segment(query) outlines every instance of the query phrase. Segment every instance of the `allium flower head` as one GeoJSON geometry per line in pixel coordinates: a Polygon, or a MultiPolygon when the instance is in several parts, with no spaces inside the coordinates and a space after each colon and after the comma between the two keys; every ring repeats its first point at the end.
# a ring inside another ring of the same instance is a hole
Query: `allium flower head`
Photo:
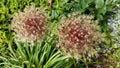
{"type": "Polygon", "coordinates": [[[101,41],[101,33],[96,30],[99,28],[97,24],[94,24],[92,20],[93,18],[93,16],[84,16],[86,15],[81,16],[77,16],[77,14],[72,14],[74,15],[71,15],[69,19],[66,19],[62,21],[62,25],[58,28],[57,36],[58,35],[60,39],[58,43],[59,48],[60,47],[64,54],[70,55],[71,57],[71,55],[75,58],[77,59],[82,58],[86,58],[88,59],[95,55],[97,55],[98,43],[102,42],[101,41]]]}
{"type": "Polygon", "coordinates": [[[24,10],[24,12],[20,12],[16,14],[13,18],[11,26],[12,28],[12,30],[14,30],[16,34],[16,36],[15,34],[16,38],[22,42],[26,42],[26,41],[30,43],[33,43],[38,40],[42,39],[45,34],[47,30],[46,28],[47,26],[47,17],[44,10],[43,10],[39,8],[35,8],[35,6],[27,6],[24,10]]]}

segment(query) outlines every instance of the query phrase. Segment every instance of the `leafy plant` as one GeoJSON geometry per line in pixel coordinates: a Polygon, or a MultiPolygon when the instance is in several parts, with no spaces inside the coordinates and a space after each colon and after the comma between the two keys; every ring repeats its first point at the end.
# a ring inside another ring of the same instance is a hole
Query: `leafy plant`
{"type": "Polygon", "coordinates": [[[12,52],[13,51],[13,54],[11,51],[10,54],[9,52],[10,56],[4,57],[0,56],[0,60],[1,59],[5,62],[0,63],[0,65],[6,68],[10,68],[10,67],[14,68],[18,67],[16,68],[48,68],[52,67],[54,68],[54,66],[56,67],[56,65],[53,64],[59,63],[57,62],[60,61],[63,63],[62,61],[64,60],[68,61],[66,59],[70,57],[66,56],[62,56],[59,51],[55,48],[53,48],[54,43],[49,39],[47,38],[45,42],[43,43],[38,43],[34,46],[29,46],[29,44],[25,43],[27,44],[23,44],[21,43],[16,41],[15,44],[16,42],[17,49],[15,52],[13,48],[12,52]]]}

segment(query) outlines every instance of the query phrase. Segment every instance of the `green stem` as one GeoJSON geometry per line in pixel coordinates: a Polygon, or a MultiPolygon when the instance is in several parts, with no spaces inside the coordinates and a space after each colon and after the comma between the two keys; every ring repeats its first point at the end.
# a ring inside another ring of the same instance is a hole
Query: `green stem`
{"type": "Polygon", "coordinates": [[[76,65],[74,57],[73,58],[74,68],[76,68],[76,65]]]}
{"type": "Polygon", "coordinates": [[[11,53],[12,53],[15,58],[16,56],[12,48],[12,42],[10,41],[8,41],[8,47],[11,53]]]}
{"type": "Polygon", "coordinates": [[[86,61],[82,59],[80,59],[81,61],[85,63],[86,67],[87,68],[88,68],[88,65],[86,61]]]}

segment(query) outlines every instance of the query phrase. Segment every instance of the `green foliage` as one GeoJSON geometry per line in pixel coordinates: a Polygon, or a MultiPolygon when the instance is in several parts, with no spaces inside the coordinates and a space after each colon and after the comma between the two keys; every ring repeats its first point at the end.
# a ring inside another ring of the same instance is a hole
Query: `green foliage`
{"type": "Polygon", "coordinates": [[[13,33],[11,32],[10,27],[9,25],[3,24],[5,25],[1,25],[0,28],[0,55],[4,55],[8,54],[9,48],[8,50],[8,45],[11,40],[13,43],[13,33]]]}
{"type": "MultiPolygon", "coordinates": [[[[110,48],[115,50],[114,51],[111,55],[109,55],[110,58],[117,62],[118,62],[120,62],[119,58],[120,60],[120,52],[119,54],[120,50],[120,7],[118,5],[118,10],[117,8],[114,13],[116,13],[112,16],[113,17],[108,20],[110,20],[109,23],[110,25],[113,29],[113,33],[112,33],[114,37],[113,39],[112,37],[113,41],[111,42],[114,42],[114,45],[110,48]]],[[[119,63],[118,64],[118,68],[120,67],[119,65],[120,65],[119,63]]],[[[120,5],[120,4],[116,4],[119,5],[120,5]]]]}
{"type": "Polygon", "coordinates": [[[111,12],[115,9],[116,1],[110,0],[95,0],[95,1],[91,3],[90,7],[87,9],[91,12],[90,13],[94,14],[97,19],[100,20],[106,20],[102,18],[107,14],[111,12]],[[96,7],[93,6],[94,4],[95,6],[96,7]]]}
{"type": "MultiPolygon", "coordinates": [[[[54,48],[53,49],[54,44],[50,39],[46,39],[46,41],[42,43],[38,43],[34,46],[28,46],[30,45],[26,43],[24,44],[21,43],[16,41],[17,42],[15,42],[17,46],[17,50],[15,51],[16,50],[12,49],[13,52],[8,53],[11,55],[7,57],[4,57],[0,56],[0,59],[4,61],[5,62],[0,63],[0,65],[4,67],[5,68],[17,68],[15,67],[20,68],[50,68],[50,67],[54,68],[53,64],[54,65],[55,65],[56,68],[56,65],[55,64],[59,64],[59,62],[57,61],[63,62],[61,63],[65,63],[62,61],[64,60],[68,61],[66,59],[70,57],[66,56],[63,56],[59,53],[61,52],[56,50],[58,49],[54,48]]],[[[61,68],[62,64],[61,66],[59,65],[59,68],[61,68]]]]}
{"type": "Polygon", "coordinates": [[[0,55],[6,54],[8,52],[7,49],[6,43],[7,39],[6,41],[6,35],[5,37],[6,33],[4,31],[0,31],[0,55]]]}

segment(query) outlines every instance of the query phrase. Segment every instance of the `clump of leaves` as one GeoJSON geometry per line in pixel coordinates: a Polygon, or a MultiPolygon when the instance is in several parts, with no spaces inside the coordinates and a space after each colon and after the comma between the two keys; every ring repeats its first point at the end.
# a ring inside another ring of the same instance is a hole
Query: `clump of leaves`
{"type": "Polygon", "coordinates": [[[8,49],[6,48],[9,47],[5,44],[7,44],[6,40],[7,42],[6,36],[6,32],[2,31],[0,31],[0,55],[6,55],[4,54],[8,53],[8,49]]]}
{"type": "MultiPolygon", "coordinates": [[[[116,4],[118,8],[118,9],[112,12],[116,13],[109,18],[111,19],[108,19],[108,23],[109,25],[113,30],[111,34],[115,37],[112,39],[112,42],[114,42],[114,45],[112,45],[111,50],[113,50],[112,53],[114,55],[110,55],[110,58],[117,62],[118,64],[119,65],[120,59],[119,61],[120,57],[119,53],[120,49],[120,7],[119,9],[120,4],[116,4]]],[[[119,66],[119,67],[120,67],[120,66],[119,66]]]]}
{"type": "MultiPolygon", "coordinates": [[[[59,68],[60,66],[58,65],[61,60],[62,63],[66,63],[67,62],[62,62],[62,61],[66,60],[67,61],[66,59],[70,57],[66,56],[62,56],[60,53],[60,51],[59,51],[55,48],[52,47],[56,44],[54,42],[49,39],[51,38],[48,38],[44,40],[47,40],[42,43],[36,43],[36,46],[28,46],[30,45],[26,43],[24,44],[17,41],[15,41],[17,48],[17,49],[15,52],[14,49],[12,54],[12,52],[8,53],[10,54],[10,56],[4,57],[0,56],[0,59],[4,61],[1,63],[0,64],[2,66],[6,68],[10,67],[15,68],[15,67],[20,68],[48,68],[56,66],[55,64],[57,64],[59,68]]],[[[70,64],[71,66],[71,63],[70,64]]]]}
{"type": "MultiPolygon", "coordinates": [[[[9,26],[5,24],[6,25],[1,25],[0,28],[0,55],[3,55],[4,56],[8,54],[9,48],[9,44],[12,44],[13,40],[13,35],[10,29],[10,26],[9,26]]],[[[13,47],[14,47],[14,46],[13,45],[13,47]]]]}
{"type": "Polygon", "coordinates": [[[106,15],[113,11],[115,9],[115,5],[117,2],[118,1],[108,0],[95,0],[90,4],[89,8],[87,8],[90,12],[91,14],[95,15],[95,17],[99,20],[105,20],[105,18],[103,19],[104,16],[108,17],[106,15]]]}

